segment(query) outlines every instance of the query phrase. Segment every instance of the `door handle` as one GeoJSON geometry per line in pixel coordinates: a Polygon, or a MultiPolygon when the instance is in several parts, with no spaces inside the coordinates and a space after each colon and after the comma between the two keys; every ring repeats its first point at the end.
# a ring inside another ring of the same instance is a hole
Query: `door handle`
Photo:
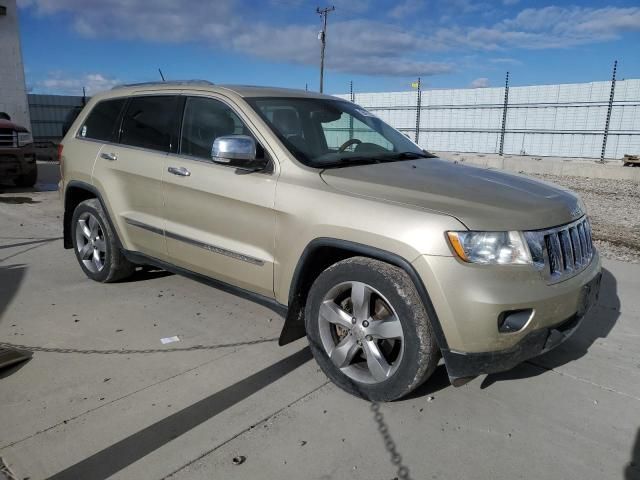
{"type": "Polygon", "coordinates": [[[113,153],[107,153],[105,152],[100,154],[101,158],[105,159],[106,160],[113,161],[117,160],[117,155],[113,153]]]}
{"type": "Polygon", "coordinates": [[[183,167],[174,167],[170,166],[169,168],[168,166],[168,172],[175,175],[179,176],[183,176],[186,177],[191,175],[191,172],[187,169],[183,167]]]}

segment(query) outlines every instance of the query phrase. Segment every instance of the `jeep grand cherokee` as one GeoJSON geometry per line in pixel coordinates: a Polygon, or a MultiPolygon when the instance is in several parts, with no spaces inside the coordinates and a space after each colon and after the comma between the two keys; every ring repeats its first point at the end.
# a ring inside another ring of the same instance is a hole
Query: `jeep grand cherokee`
{"type": "Polygon", "coordinates": [[[242,86],[216,86],[205,81],[127,85],[93,97],[67,133],[61,153],[65,209],[64,246],[73,249],[83,271],[94,281],[111,282],[127,278],[138,264],[152,264],[243,292],[285,314],[281,345],[306,335],[318,364],[335,383],[347,391],[369,399],[390,400],[402,397],[429,378],[442,356],[452,383],[458,385],[477,375],[506,370],[559,344],[574,331],[598,295],[600,263],[583,203],[573,192],[522,176],[465,166],[436,158],[366,110],[345,100],[303,91],[242,86]]]}

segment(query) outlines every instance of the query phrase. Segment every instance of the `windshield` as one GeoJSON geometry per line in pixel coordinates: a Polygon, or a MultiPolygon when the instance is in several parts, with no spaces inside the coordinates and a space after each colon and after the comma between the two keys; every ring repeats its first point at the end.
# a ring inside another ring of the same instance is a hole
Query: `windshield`
{"type": "Polygon", "coordinates": [[[289,150],[304,164],[312,167],[323,168],[409,159],[431,156],[403,135],[363,108],[346,101],[337,99],[289,98],[248,98],[248,103],[259,113],[289,150]]]}

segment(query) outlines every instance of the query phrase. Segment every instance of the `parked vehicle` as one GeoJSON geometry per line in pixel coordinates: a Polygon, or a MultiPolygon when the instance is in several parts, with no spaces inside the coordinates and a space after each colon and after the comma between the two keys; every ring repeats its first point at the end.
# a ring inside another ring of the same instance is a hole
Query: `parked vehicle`
{"type": "Polygon", "coordinates": [[[558,345],[574,331],[598,295],[601,267],[582,200],[568,190],[521,176],[466,166],[436,158],[363,108],[342,99],[296,90],[239,86],[216,86],[202,81],[127,85],[93,97],[64,138],[61,150],[65,248],[73,248],[82,269],[92,279],[104,283],[126,279],[138,264],[150,264],[236,290],[286,315],[281,345],[306,335],[315,358],[327,375],[345,391],[374,400],[392,400],[404,396],[430,377],[442,356],[452,384],[459,385],[479,374],[503,371],[558,345]]]}
{"type": "Polygon", "coordinates": [[[36,183],[37,177],[37,168],[35,151],[33,147],[33,138],[28,129],[12,122],[9,115],[4,112],[0,112],[0,183],[5,184],[12,182],[21,187],[31,187],[36,183]]]}

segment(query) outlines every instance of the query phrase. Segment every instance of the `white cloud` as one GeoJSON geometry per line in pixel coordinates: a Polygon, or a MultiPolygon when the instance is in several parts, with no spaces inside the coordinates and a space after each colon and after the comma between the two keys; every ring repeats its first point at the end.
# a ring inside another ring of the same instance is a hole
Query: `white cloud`
{"type": "Polygon", "coordinates": [[[469,86],[472,88],[484,88],[489,87],[489,79],[485,77],[479,77],[481,78],[477,78],[471,82],[469,86]]]}
{"type": "Polygon", "coordinates": [[[519,60],[514,58],[499,57],[497,58],[491,58],[490,57],[489,62],[496,64],[515,65],[522,65],[522,61],[519,60]]]}
{"type": "MultiPolygon", "coordinates": [[[[624,31],[640,31],[640,7],[605,7],[601,8],[552,6],[541,8],[526,8],[511,18],[477,26],[463,27],[452,24],[421,30],[416,30],[388,22],[360,19],[344,20],[337,14],[330,19],[328,36],[327,65],[329,69],[357,74],[412,76],[442,74],[453,70],[455,66],[446,62],[434,62],[429,59],[429,53],[456,51],[499,51],[507,49],[540,49],[563,48],[618,39],[624,31]]],[[[71,17],[73,27],[81,35],[88,37],[143,40],[149,42],[194,42],[222,50],[239,52],[284,63],[317,65],[320,46],[316,37],[320,26],[317,20],[301,24],[278,25],[268,18],[253,18],[247,0],[218,0],[211,2],[196,0],[155,0],[152,4],[145,0],[19,0],[21,4],[41,15],[63,12],[71,17]]],[[[473,0],[450,0],[455,8],[464,13],[477,12],[487,8],[487,4],[473,0]]],[[[421,7],[421,0],[404,0],[388,12],[393,16],[411,15],[412,9],[421,7]]],[[[370,8],[370,0],[339,0],[341,8],[362,11],[370,8]]],[[[303,5],[296,0],[271,0],[280,4],[303,5]]],[[[477,15],[477,20],[487,16],[477,15]]]]}
{"type": "Polygon", "coordinates": [[[424,4],[424,0],[405,0],[399,3],[393,8],[389,12],[389,16],[394,18],[399,19],[415,14],[423,8],[424,4]]]}
{"type": "Polygon", "coordinates": [[[61,71],[50,72],[46,78],[35,82],[31,87],[34,91],[48,93],[75,95],[82,95],[83,86],[86,90],[86,94],[90,96],[102,91],[110,89],[122,82],[117,79],[108,77],[99,73],[91,73],[75,76],[69,74],[61,71]]]}

